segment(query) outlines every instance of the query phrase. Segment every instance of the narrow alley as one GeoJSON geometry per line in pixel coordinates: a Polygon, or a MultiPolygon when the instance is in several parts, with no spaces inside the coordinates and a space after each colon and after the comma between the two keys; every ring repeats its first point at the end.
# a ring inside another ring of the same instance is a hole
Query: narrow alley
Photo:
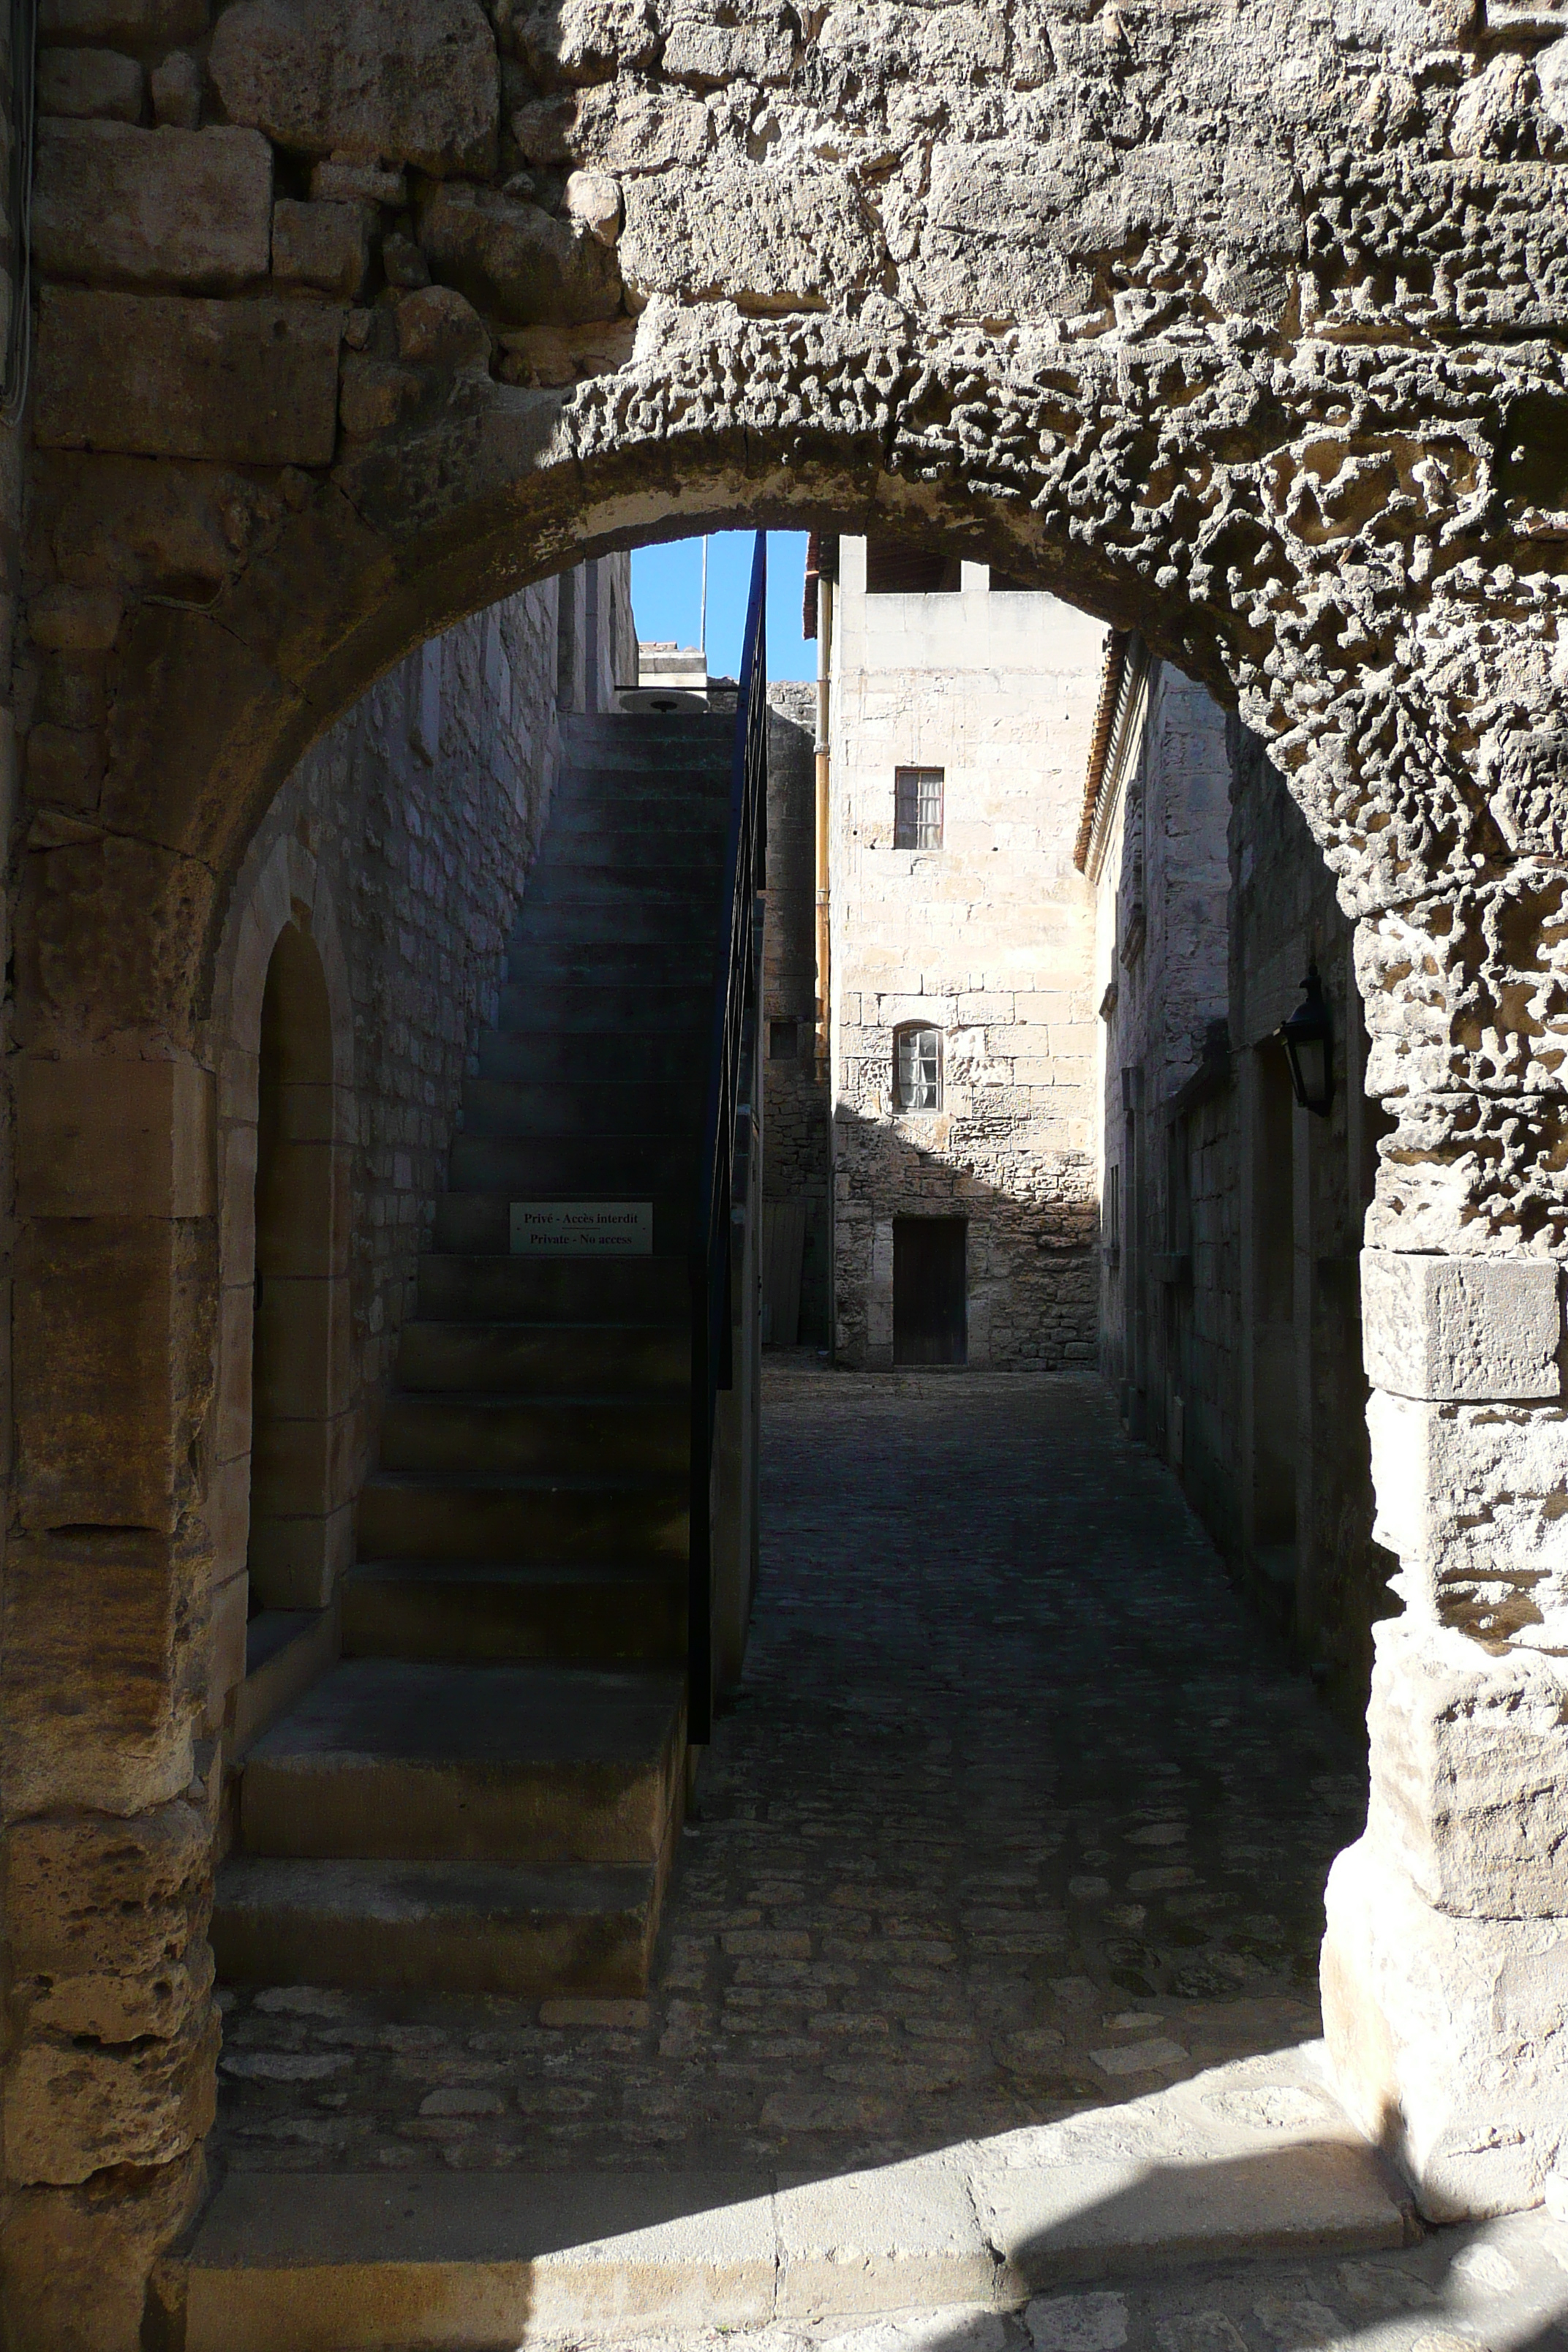
{"type": "Polygon", "coordinates": [[[229,2171],[772,2167],[823,2176],[1127,2101],[1220,2062],[1312,2039],[1325,1874],[1365,1819],[1362,1755],[1246,1611],[1165,1468],[1121,1434],[1107,1390],[1091,1375],[843,1373],[800,1353],[768,1360],[763,1412],[763,1574],[743,1692],[721,1722],[682,1839],[648,2001],[544,2003],[280,1987],[227,1994],[217,2157],[229,2171]]]}

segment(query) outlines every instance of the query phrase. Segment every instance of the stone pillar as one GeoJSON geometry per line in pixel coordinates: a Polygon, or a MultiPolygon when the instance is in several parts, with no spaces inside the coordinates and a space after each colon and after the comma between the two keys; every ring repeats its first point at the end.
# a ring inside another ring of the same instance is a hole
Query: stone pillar
{"type": "Polygon", "coordinates": [[[153,2252],[175,2232],[200,2189],[200,2138],[211,2122],[217,2036],[206,1926],[214,1822],[198,1710],[205,1668],[208,1563],[200,1431],[211,1384],[215,1244],[211,1213],[211,1079],[190,1059],[24,1058],[16,1065],[17,1236],[14,1322],[17,1364],[16,1511],[6,1555],[0,1696],[4,1775],[5,1951],[9,2030],[4,2082],[4,2337],[16,2352],[132,2352],[141,2339],[143,2286],[153,2252]]]}
{"type": "Polygon", "coordinates": [[[1399,1552],[1405,1615],[1378,1627],[1371,1712],[1371,1792],[1366,1835],[1338,1859],[1329,1880],[1321,1987],[1326,2032],[1341,2095],[1363,2126],[1404,2167],[1429,2219],[1488,2215],[1540,2202],[1548,2173],[1568,2150],[1568,1414],[1563,1400],[1560,1266],[1551,1259],[1405,1255],[1377,1247],[1363,1254],[1363,1324],[1379,1539],[1399,1552]]]}

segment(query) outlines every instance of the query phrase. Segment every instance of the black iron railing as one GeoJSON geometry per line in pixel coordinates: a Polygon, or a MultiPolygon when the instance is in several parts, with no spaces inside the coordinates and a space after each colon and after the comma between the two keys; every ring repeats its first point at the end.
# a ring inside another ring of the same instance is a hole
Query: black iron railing
{"type": "Polygon", "coordinates": [[[752,564],[737,706],[730,816],[722,876],[705,1117],[698,1170],[691,1259],[691,1479],[689,1637],[689,1738],[700,1745],[710,1738],[714,1692],[712,1475],[718,1394],[733,1383],[733,1210],[739,1176],[747,1166],[742,1127],[752,1123],[748,1091],[761,1083],[757,1057],[760,901],[765,862],[767,711],[764,639],[766,534],[757,533],[752,564]]]}

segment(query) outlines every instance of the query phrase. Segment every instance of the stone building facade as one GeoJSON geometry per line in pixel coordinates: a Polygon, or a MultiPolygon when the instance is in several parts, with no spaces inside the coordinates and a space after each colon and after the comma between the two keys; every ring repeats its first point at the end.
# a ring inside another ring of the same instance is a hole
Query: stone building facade
{"type": "Polygon", "coordinates": [[[839,1360],[863,1366],[938,1360],[1050,1367],[1091,1360],[1095,1324],[1091,904],[1068,855],[1098,685],[1101,630],[1054,597],[1006,588],[982,565],[923,560],[859,537],[840,540],[831,661],[830,851],[835,1340],[839,1360]],[[920,1302],[941,1285],[950,1292],[933,1339],[920,1302]],[[934,1244],[952,1255],[951,1274],[919,1255],[934,1244]]]}
{"type": "Polygon", "coordinates": [[[816,691],[813,686],[785,682],[769,689],[767,897],[763,974],[763,1116],[764,1344],[829,1346],[831,1239],[827,1069],[817,1051],[816,994],[815,772],[816,691]]]}
{"type": "Polygon", "coordinates": [[[1363,1220],[1372,1197],[1381,1113],[1365,1097],[1366,1034],[1347,923],[1319,852],[1263,746],[1180,672],[1150,657],[1141,639],[1113,636],[1079,852],[1097,894],[1096,985],[1100,1019],[1101,1364],[1118,1392],[1126,1426],[1165,1455],[1232,1567],[1347,1713],[1365,1711],[1375,1622],[1397,1610],[1386,1582],[1396,1563],[1373,1538],[1358,1274],[1363,1220]],[[1317,971],[1332,1023],[1332,1097],[1324,1113],[1297,1104],[1278,1029],[1300,1003],[1307,971],[1317,971]]]}

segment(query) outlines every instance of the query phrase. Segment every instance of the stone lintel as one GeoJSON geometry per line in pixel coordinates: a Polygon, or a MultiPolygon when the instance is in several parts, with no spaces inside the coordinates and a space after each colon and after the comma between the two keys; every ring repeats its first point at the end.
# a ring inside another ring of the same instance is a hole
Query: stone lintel
{"type": "Polygon", "coordinates": [[[312,299],[219,300],[46,288],[40,309],[35,436],[38,446],[259,465],[316,467],[330,465],[335,448],[339,348],[344,314],[339,306],[312,299]]]}
{"type": "Polygon", "coordinates": [[[210,1073],[188,1058],[151,1060],[97,1058],[51,1060],[24,1055],[16,1071],[18,1214],[34,1217],[193,1217],[209,1214],[212,1205],[212,1081],[210,1073]]]}
{"type": "Polygon", "coordinates": [[[1374,1388],[1421,1401],[1529,1401],[1556,1399],[1563,1391],[1558,1355],[1562,1333],[1558,1265],[1552,1260],[1460,1258],[1368,1250],[1362,1254],[1363,1343],[1366,1371],[1374,1388]]]}

